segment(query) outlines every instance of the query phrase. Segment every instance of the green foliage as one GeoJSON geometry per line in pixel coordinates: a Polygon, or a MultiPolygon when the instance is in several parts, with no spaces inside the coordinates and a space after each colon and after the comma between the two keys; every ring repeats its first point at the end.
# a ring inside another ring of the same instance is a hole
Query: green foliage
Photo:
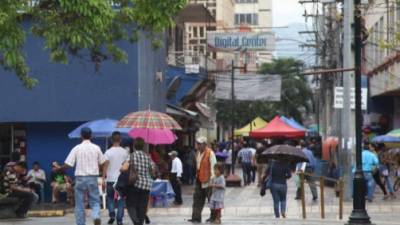
{"type": "Polygon", "coordinates": [[[104,60],[127,63],[128,59],[125,51],[116,46],[115,42],[125,40],[131,42],[139,41],[141,30],[148,34],[145,38],[150,38],[155,48],[162,46],[162,40],[164,29],[174,25],[174,17],[186,4],[187,0],[116,0],[112,1],[102,0],[40,0],[37,4],[31,5],[31,0],[2,0],[0,7],[0,65],[4,68],[14,72],[27,88],[32,88],[37,82],[31,75],[25,61],[26,57],[32,57],[24,54],[23,49],[25,44],[26,32],[32,32],[35,36],[45,39],[44,49],[50,51],[49,56],[52,62],[68,64],[70,57],[79,57],[93,62],[97,70],[104,60]],[[21,25],[29,19],[30,30],[24,30],[21,25]]]}
{"type": "Polygon", "coordinates": [[[288,117],[292,117],[298,121],[302,121],[302,113],[311,111],[312,93],[304,76],[299,76],[299,74],[302,70],[304,65],[302,62],[292,58],[288,58],[284,59],[276,59],[271,62],[262,65],[259,72],[263,74],[277,74],[282,76],[281,102],[251,101],[242,101],[236,102],[235,112],[235,116],[232,118],[232,108],[231,101],[218,100],[216,103],[217,113],[217,120],[229,126],[233,118],[237,127],[242,126],[248,123],[257,116],[259,116],[269,121],[270,120],[277,115],[283,115],[288,117]]]}

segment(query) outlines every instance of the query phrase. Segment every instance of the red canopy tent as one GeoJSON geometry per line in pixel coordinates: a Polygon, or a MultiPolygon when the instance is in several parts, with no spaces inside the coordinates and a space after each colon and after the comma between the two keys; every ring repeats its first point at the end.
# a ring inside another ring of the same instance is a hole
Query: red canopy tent
{"type": "Polygon", "coordinates": [[[260,138],[301,138],[305,136],[305,131],[294,128],[290,126],[283,121],[281,120],[279,116],[276,116],[273,120],[268,123],[265,127],[251,132],[249,137],[260,138]]]}

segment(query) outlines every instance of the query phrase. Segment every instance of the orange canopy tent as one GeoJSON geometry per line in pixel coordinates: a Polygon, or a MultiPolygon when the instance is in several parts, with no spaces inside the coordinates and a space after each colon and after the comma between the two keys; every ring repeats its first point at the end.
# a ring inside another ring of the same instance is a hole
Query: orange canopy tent
{"type": "Polygon", "coordinates": [[[279,116],[276,116],[273,120],[264,127],[260,129],[250,132],[250,137],[259,138],[301,138],[305,136],[305,131],[294,128],[290,126],[283,121],[281,120],[279,116]]]}

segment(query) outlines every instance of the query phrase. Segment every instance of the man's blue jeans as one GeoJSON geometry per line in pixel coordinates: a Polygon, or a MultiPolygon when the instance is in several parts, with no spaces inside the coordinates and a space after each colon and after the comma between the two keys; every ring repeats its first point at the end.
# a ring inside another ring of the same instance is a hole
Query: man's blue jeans
{"type": "MultiPolygon", "coordinates": [[[[107,182],[107,206],[109,213],[109,217],[115,219],[116,214],[115,213],[115,191],[113,186],[114,184],[114,182],[107,182]]],[[[117,222],[121,222],[123,221],[124,211],[124,199],[120,197],[119,197],[117,201],[117,222]]]]}
{"type": "Polygon", "coordinates": [[[374,193],[375,189],[375,182],[373,178],[373,176],[371,172],[364,172],[364,178],[366,182],[367,190],[367,198],[370,200],[374,199],[373,198],[374,193]]]}
{"type": "Polygon", "coordinates": [[[271,189],[270,189],[273,199],[274,209],[275,217],[278,218],[280,217],[280,214],[285,214],[286,210],[286,203],[287,189],[287,185],[285,184],[272,183],[271,185],[271,189]],[[279,210],[280,208],[280,212],[279,210]]]}
{"type": "Polygon", "coordinates": [[[92,216],[93,220],[100,218],[100,197],[98,183],[98,176],[77,176],[75,179],[75,188],[74,186],[75,194],[75,216],[77,225],[85,225],[85,206],[84,199],[87,194],[89,198],[89,203],[92,210],[92,216]]]}

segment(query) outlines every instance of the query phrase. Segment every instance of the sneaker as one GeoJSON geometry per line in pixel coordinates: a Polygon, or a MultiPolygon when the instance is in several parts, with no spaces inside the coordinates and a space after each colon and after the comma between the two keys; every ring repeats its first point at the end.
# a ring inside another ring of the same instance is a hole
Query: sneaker
{"type": "Polygon", "coordinates": [[[391,194],[390,198],[391,196],[391,199],[396,199],[396,195],[395,194],[391,194]]]}
{"type": "Polygon", "coordinates": [[[314,202],[318,200],[318,197],[313,197],[313,199],[312,199],[314,202]]]}
{"type": "Polygon", "coordinates": [[[98,218],[94,220],[94,225],[101,225],[101,220],[102,219],[98,218]]]}
{"type": "Polygon", "coordinates": [[[110,218],[108,222],[109,225],[110,223],[110,225],[114,223],[115,219],[116,218],[110,218]]]}
{"type": "Polygon", "coordinates": [[[286,216],[283,212],[281,216],[283,217],[281,218],[286,218],[286,216]]]}
{"type": "Polygon", "coordinates": [[[212,221],[212,224],[221,224],[221,220],[219,219],[214,219],[216,220],[212,221]]]}

